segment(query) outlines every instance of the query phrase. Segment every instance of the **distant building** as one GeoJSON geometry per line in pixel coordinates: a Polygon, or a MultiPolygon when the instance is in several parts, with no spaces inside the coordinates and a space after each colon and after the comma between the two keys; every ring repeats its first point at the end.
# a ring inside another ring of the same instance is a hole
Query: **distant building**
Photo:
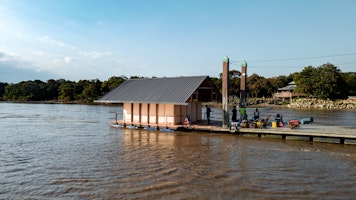
{"type": "Polygon", "coordinates": [[[291,81],[287,86],[280,88],[278,88],[277,92],[273,94],[273,99],[276,101],[281,100],[279,101],[283,101],[287,100],[291,101],[296,97],[301,97],[306,95],[299,93],[294,92],[296,85],[294,81],[291,81]]]}
{"type": "Polygon", "coordinates": [[[187,115],[191,122],[202,120],[202,102],[221,100],[221,96],[217,88],[208,76],[193,76],[189,77],[158,78],[144,79],[131,79],[124,82],[96,102],[103,103],[123,103],[123,123],[142,126],[162,126],[182,124],[187,115]]]}
{"type": "Polygon", "coordinates": [[[356,101],[356,96],[348,96],[348,100],[351,100],[356,101]]]}

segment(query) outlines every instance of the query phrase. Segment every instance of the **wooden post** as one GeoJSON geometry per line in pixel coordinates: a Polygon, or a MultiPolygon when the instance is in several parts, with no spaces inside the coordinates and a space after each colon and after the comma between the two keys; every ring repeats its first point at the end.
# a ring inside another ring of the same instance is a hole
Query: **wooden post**
{"type": "Polygon", "coordinates": [[[241,73],[240,90],[240,106],[242,106],[242,105],[246,107],[247,105],[247,96],[246,89],[247,73],[247,63],[248,62],[244,61],[243,62],[241,65],[241,73]]]}
{"type": "Polygon", "coordinates": [[[223,119],[223,127],[226,128],[229,126],[229,119],[228,104],[229,104],[228,100],[229,94],[228,95],[229,85],[229,59],[226,55],[223,60],[223,64],[222,83],[222,101],[223,119]]]}
{"type": "Polygon", "coordinates": [[[309,141],[313,142],[313,136],[310,136],[309,139],[309,141]]]}

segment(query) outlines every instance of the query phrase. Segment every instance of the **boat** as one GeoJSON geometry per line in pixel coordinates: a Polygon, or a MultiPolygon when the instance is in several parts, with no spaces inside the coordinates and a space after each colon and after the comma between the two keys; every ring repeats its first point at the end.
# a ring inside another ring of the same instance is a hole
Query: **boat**
{"type": "Polygon", "coordinates": [[[113,126],[111,127],[118,128],[123,128],[124,126],[120,124],[116,123],[111,125],[113,126]]]}
{"type": "Polygon", "coordinates": [[[303,118],[299,118],[300,125],[301,124],[309,124],[313,123],[313,117],[301,117],[303,118]]]}

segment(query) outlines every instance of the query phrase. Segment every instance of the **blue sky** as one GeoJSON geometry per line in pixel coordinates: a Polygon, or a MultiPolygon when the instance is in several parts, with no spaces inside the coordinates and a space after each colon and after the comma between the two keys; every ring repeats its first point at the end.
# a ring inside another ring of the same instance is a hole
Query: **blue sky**
{"type": "Polygon", "coordinates": [[[356,1],[348,0],[220,0],[85,0],[0,0],[0,82],[15,82],[39,79],[45,81],[49,79],[86,80],[98,78],[103,81],[113,76],[128,76],[161,77],[205,75],[216,77],[222,72],[222,60],[226,54],[231,60],[230,69],[240,70],[241,61],[246,60],[248,64],[248,74],[256,73],[267,78],[297,72],[310,65],[317,67],[328,62],[333,64],[344,72],[356,71],[356,1]]]}

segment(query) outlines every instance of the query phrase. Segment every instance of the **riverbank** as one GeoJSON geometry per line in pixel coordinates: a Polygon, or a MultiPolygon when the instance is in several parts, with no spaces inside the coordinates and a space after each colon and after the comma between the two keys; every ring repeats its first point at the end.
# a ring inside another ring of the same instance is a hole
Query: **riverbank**
{"type": "Polygon", "coordinates": [[[356,109],[356,101],[354,100],[338,100],[334,101],[328,100],[306,99],[298,99],[287,105],[289,106],[288,107],[295,109],[317,109],[336,110],[351,110],[356,109]]]}
{"type": "MultiPolygon", "coordinates": [[[[301,98],[303,99],[297,99],[292,102],[289,104],[284,104],[280,105],[270,104],[266,102],[260,104],[256,104],[248,105],[248,107],[255,108],[264,107],[281,108],[304,109],[328,110],[352,110],[356,109],[356,100],[349,100],[351,99],[343,100],[339,100],[333,101],[329,100],[307,99],[301,98]]],[[[203,104],[212,107],[217,108],[221,108],[221,103],[217,102],[208,102],[203,104]]],[[[233,106],[232,104],[231,107],[233,106]]]]}
{"type": "MultiPolygon", "coordinates": [[[[12,101],[1,101],[0,99],[0,103],[16,103],[33,104],[70,104],[87,105],[110,105],[108,104],[106,104],[96,103],[92,101],[82,101],[78,100],[74,101],[57,101],[53,100],[49,101],[18,101],[20,100],[12,101]]],[[[110,104],[112,105],[123,105],[118,103],[119,104],[110,104]]]]}

